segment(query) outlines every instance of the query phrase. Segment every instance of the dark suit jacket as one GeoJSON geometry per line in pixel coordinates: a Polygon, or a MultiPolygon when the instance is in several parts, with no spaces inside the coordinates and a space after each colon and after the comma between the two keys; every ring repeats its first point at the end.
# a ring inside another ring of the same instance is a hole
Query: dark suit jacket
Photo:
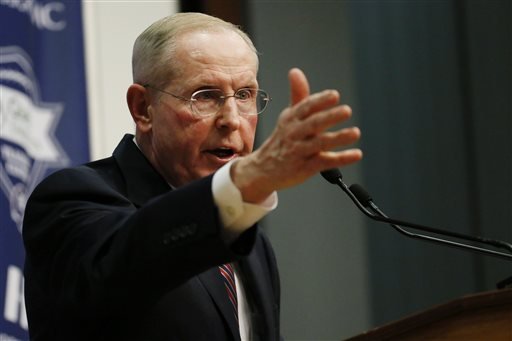
{"type": "Polygon", "coordinates": [[[247,292],[255,340],[279,340],[279,280],[273,251],[267,239],[255,225],[230,245],[226,245],[220,235],[221,228],[216,207],[213,201],[210,176],[173,191],[133,143],[131,135],[126,135],[111,157],[74,168],[59,171],[47,178],[35,189],[26,206],[23,235],[26,249],[25,292],[31,340],[239,340],[240,336],[217,268],[219,264],[235,261],[247,292]]]}

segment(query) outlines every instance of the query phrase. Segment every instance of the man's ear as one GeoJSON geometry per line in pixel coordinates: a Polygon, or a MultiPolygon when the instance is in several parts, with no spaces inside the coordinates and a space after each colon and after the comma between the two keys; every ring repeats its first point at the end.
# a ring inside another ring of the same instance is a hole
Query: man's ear
{"type": "Polygon", "coordinates": [[[150,100],[148,92],[146,88],[139,84],[131,84],[127,91],[127,102],[132,118],[136,125],[138,130],[144,133],[149,132],[152,126],[152,114],[150,108],[150,100]]]}

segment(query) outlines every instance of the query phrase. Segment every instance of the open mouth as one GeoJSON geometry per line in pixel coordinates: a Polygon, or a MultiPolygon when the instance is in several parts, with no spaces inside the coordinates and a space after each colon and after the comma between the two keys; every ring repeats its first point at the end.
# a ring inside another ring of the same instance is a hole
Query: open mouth
{"type": "Polygon", "coordinates": [[[216,148],[218,149],[209,150],[208,153],[212,154],[221,159],[228,159],[234,156],[235,155],[235,151],[233,149],[227,148],[216,148]]]}

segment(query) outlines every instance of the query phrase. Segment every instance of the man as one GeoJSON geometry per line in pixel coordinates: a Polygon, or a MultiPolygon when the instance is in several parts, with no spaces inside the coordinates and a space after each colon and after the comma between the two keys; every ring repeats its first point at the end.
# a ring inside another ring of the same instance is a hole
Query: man
{"type": "Polygon", "coordinates": [[[269,98],[257,82],[258,60],[255,48],[249,38],[236,27],[219,19],[196,13],[182,13],[159,20],[140,35],[135,43],[133,57],[134,84],[127,91],[128,106],[136,126],[135,136],[126,135],[111,157],[75,168],[59,171],[42,182],[33,193],[27,204],[24,227],[26,253],[26,299],[30,336],[34,340],[279,340],[279,278],[271,246],[257,225],[258,220],[277,205],[276,191],[299,184],[320,171],[356,162],[362,157],[359,149],[331,151],[357,141],[360,134],[357,127],[326,131],[350,117],[350,107],[338,104],[340,95],[332,89],[310,95],[306,77],[298,68],[290,71],[291,104],[280,115],[275,130],[259,149],[252,153],[258,113],[264,111],[269,98]]]}

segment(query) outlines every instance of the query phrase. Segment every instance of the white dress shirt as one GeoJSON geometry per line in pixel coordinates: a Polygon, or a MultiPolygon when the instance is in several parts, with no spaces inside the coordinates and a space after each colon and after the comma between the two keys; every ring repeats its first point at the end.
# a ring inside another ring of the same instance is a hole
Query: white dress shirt
{"type": "MultiPolygon", "coordinates": [[[[243,202],[241,193],[231,180],[230,173],[230,169],[232,161],[219,169],[214,175],[212,181],[212,191],[215,203],[219,210],[220,219],[223,224],[225,229],[229,231],[231,235],[239,235],[258,221],[271,211],[277,207],[278,199],[275,191],[269,197],[259,204],[252,204],[243,202]]],[[[235,266],[234,271],[237,290],[238,308],[238,314],[240,334],[242,340],[250,340],[251,328],[250,314],[244,286],[237,273],[237,267],[235,266]]]]}

